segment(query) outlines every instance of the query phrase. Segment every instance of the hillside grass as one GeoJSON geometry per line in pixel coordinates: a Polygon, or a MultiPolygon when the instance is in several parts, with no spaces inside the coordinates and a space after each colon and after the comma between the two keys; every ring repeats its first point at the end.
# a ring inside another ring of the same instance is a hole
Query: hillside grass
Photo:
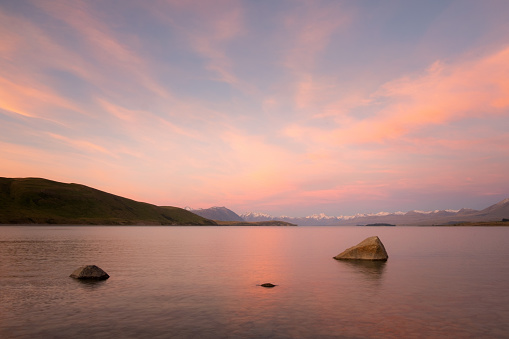
{"type": "Polygon", "coordinates": [[[101,225],[215,225],[216,223],[180,208],[167,206],[162,207],[129,199],[108,193],[79,184],[69,184],[38,178],[0,178],[0,224],[78,224],[101,225]]]}

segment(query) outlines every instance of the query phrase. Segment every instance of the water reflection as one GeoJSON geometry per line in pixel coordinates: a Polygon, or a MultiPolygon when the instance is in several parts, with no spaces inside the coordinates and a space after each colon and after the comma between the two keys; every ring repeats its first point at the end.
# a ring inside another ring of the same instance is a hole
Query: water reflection
{"type": "Polygon", "coordinates": [[[347,267],[349,270],[362,276],[363,280],[375,282],[379,283],[382,281],[383,275],[385,271],[387,262],[383,261],[357,260],[337,260],[338,263],[344,267],[347,267]]]}
{"type": "Polygon", "coordinates": [[[99,288],[105,284],[106,284],[106,280],[83,279],[80,279],[68,278],[73,280],[79,286],[86,290],[94,290],[99,288]]]}
{"type": "Polygon", "coordinates": [[[336,249],[368,235],[364,228],[330,227],[272,228],[148,227],[79,227],[68,232],[57,232],[43,227],[34,229],[0,228],[0,338],[68,337],[73,338],[109,338],[113,337],[182,338],[214,337],[221,338],[324,338],[493,337],[506,337],[509,332],[506,290],[509,279],[509,247],[505,246],[509,228],[483,230],[449,228],[445,230],[434,228],[388,228],[383,235],[395,256],[387,262],[357,261],[335,261],[330,256],[336,249]],[[68,277],[74,269],[82,264],[99,264],[113,277],[105,281],[81,281],[68,277]],[[272,290],[256,286],[266,281],[279,285],[272,290]],[[466,249],[476,259],[465,257],[466,249]],[[437,257],[435,253],[446,253],[445,257],[437,257]]]}

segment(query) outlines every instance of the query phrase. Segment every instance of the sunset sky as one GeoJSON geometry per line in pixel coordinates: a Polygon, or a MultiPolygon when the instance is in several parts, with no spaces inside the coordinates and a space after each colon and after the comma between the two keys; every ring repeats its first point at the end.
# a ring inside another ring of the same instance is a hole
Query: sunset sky
{"type": "Polygon", "coordinates": [[[509,0],[411,1],[268,1],[144,1],[124,0],[86,1],[4,0],[0,2],[0,177],[41,177],[59,181],[79,183],[136,200],[162,205],[198,208],[225,206],[240,214],[252,211],[279,215],[302,216],[321,212],[333,216],[396,211],[471,208],[482,209],[509,196],[509,0]]]}

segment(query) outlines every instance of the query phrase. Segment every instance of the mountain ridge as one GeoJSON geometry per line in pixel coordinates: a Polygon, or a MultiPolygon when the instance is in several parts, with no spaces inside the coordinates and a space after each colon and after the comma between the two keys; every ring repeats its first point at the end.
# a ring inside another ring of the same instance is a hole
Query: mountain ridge
{"type": "Polygon", "coordinates": [[[245,220],[237,214],[231,210],[223,206],[223,207],[214,206],[209,208],[203,209],[187,209],[191,212],[203,217],[211,220],[222,221],[235,221],[244,222],[245,220]]]}
{"type": "Polygon", "coordinates": [[[323,226],[346,226],[382,223],[401,225],[443,225],[473,222],[494,222],[509,218],[509,197],[481,210],[464,208],[457,210],[442,210],[426,211],[414,210],[406,212],[384,212],[364,214],[357,214],[353,216],[329,216],[322,213],[303,217],[293,217],[285,216],[275,217],[268,214],[251,212],[239,215],[228,208],[215,206],[207,209],[186,209],[170,206],[160,206],[136,201],[98,190],[84,185],[72,183],[68,184],[41,178],[8,178],[0,177],[0,224],[88,224],[121,225],[217,225],[218,221],[231,222],[256,222],[279,221],[298,225],[323,226]]]}
{"type": "Polygon", "coordinates": [[[443,210],[425,211],[414,210],[406,212],[384,212],[364,214],[357,214],[353,216],[328,216],[322,213],[304,217],[293,217],[283,216],[275,217],[268,214],[252,212],[244,213],[240,215],[245,221],[256,221],[279,220],[294,223],[303,226],[351,226],[378,223],[385,223],[414,226],[415,225],[445,225],[466,222],[499,221],[505,218],[509,218],[509,197],[482,210],[463,208],[459,210],[455,210],[447,209],[443,210]]]}
{"type": "Polygon", "coordinates": [[[59,182],[41,178],[8,178],[0,177],[0,224],[53,224],[118,225],[216,225],[217,223],[180,208],[171,206],[158,206],[126,198],[102,191],[80,184],[59,182]]]}

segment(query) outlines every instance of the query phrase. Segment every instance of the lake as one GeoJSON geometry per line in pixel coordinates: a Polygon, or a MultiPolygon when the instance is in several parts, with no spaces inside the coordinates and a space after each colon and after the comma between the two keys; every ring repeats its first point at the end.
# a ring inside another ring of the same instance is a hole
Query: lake
{"type": "Polygon", "coordinates": [[[509,338],[509,228],[496,227],[184,227],[2,226],[0,232],[0,338],[323,338],[509,338]],[[379,235],[390,257],[386,263],[336,261],[333,256],[373,235],[379,235]],[[102,282],[86,283],[68,277],[77,267],[95,263],[112,277],[102,282]],[[266,282],[277,284],[273,289],[256,286],[266,282]]]}

